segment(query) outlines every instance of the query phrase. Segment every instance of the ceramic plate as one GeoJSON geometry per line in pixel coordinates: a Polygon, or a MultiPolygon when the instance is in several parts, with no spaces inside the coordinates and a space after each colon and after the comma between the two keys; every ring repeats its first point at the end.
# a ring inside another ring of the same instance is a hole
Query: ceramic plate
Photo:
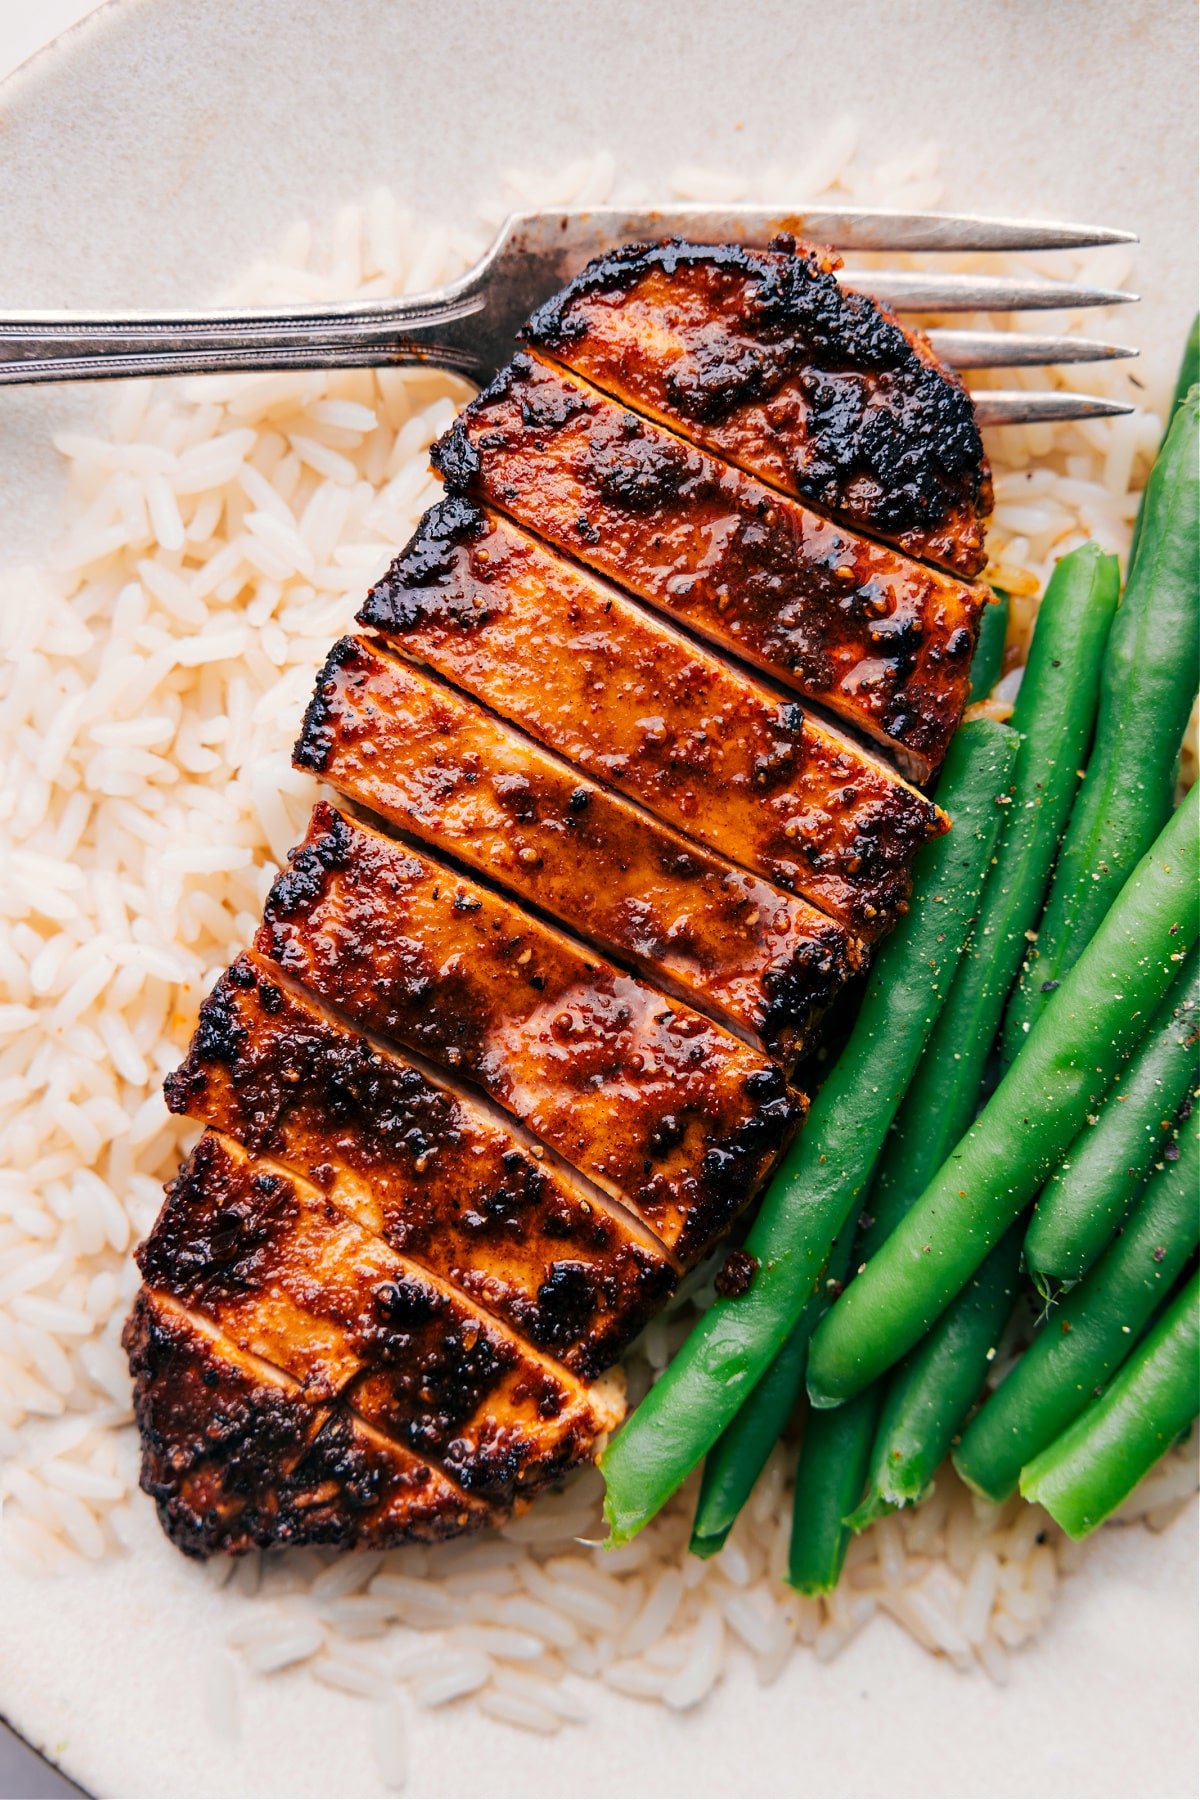
{"type": "MultiPolygon", "coordinates": [[[[11,79],[0,99],[0,261],[7,305],[198,303],[221,286],[301,213],[319,217],[384,181],[423,215],[470,217],[505,165],[549,168],[605,146],[647,187],[687,162],[732,169],[797,162],[837,115],[853,109],[881,154],[939,138],[951,180],[947,201],[967,209],[1118,222],[1142,233],[1131,334],[1174,355],[1194,297],[1194,17],[1186,4],[1012,6],[1005,0],[889,4],[692,0],[688,5],[474,0],[114,0],[11,79]]],[[[467,1711],[414,1718],[412,1790],[428,1795],[1177,1795],[1194,1791],[1195,1527],[1187,1517],[1160,1538],[1135,1530],[1104,1533],[1035,1649],[1018,1655],[1006,1690],[933,1661],[880,1619],[832,1666],[801,1655],[770,1691],[738,1669],[703,1709],[683,1718],[600,1693],[592,1725],[536,1740],[467,1711]]],[[[229,1607],[161,1537],[147,1502],[136,1555],[49,1581],[0,1571],[0,1710],[76,1779],[100,1795],[365,1795],[380,1792],[363,1705],[286,1674],[248,1686],[239,1740],[213,1733],[198,1672],[229,1607]]],[[[0,411],[0,555],[35,555],[55,526],[61,485],[51,432],[105,403],[93,389],[5,393],[0,411]]]]}

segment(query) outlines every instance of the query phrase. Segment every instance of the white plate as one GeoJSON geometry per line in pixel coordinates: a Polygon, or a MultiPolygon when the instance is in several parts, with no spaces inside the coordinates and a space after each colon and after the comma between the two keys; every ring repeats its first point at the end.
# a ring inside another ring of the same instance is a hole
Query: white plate
{"type": "MultiPolygon", "coordinates": [[[[1146,299],[1127,329],[1167,355],[1181,341],[1194,295],[1194,23],[1188,4],[1011,6],[1004,0],[845,3],[582,4],[550,0],[514,7],[468,0],[115,0],[8,84],[0,117],[0,261],[6,304],[148,304],[203,299],[301,213],[321,215],[383,180],[425,214],[469,216],[506,164],[549,167],[606,146],[644,183],[686,162],[736,169],[795,161],[840,112],[855,110],[882,148],[941,140],[957,206],[1123,223],[1143,233],[1137,280],[1146,299]]],[[[595,1724],[543,1743],[464,1710],[414,1719],[412,1791],[428,1794],[883,1795],[1178,1795],[1195,1791],[1195,1548],[1187,1520],[1159,1539],[1138,1531],[1105,1533],[1036,1649],[1017,1657],[1007,1691],[935,1663],[882,1621],[828,1668],[803,1655],[766,1694],[741,1670],[701,1712],[680,1719],[601,1694],[595,1724]]],[[[100,1794],[372,1794],[380,1791],[362,1705],[287,1675],[249,1685],[240,1740],[231,1747],[210,1730],[200,1670],[228,1607],[163,1540],[147,1506],[136,1556],[49,1582],[0,1573],[0,1710],[80,1781],[100,1794]]],[[[0,544],[6,557],[36,551],[56,521],[60,477],[49,436],[61,420],[104,403],[94,391],[6,393],[0,406],[0,544]]]]}

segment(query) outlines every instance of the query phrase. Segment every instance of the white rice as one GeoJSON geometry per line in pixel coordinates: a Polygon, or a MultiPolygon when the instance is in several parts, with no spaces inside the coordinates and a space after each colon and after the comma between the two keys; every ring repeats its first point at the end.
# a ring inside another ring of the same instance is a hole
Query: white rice
{"type": "MultiPolygon", "coordinates": [[[[148,1230],[189,1131],[167,1115],[158,1085],[183,1054],[202,995],[252,930],[276,864],[301,833],[316,791],[288,758],[317,665],[437,491],[426,453],[469,390],[447,375],[415,370],[217,377],[119,388],[106,432],[59,439],[72,471],[67,530],[49,562],[4,576],[0,815],[8,845],[0,876],[0,1437],[3,1553],[46,1570],[127,1552],[136,1465],[120,1327],[138,1279],[128,1248],[148,1230]]],[[[209,1713],[236,1735],[242,1675],[306,1665],[315,1681],[369,1699],[380,1780],[398,1790],[408,1777],[405,1705],[477,1704],[498,1720],[544,1734],[585,1715],[594,1682],[682,1710],[702,1703],[733,1657],[748,1657],[765,1684],[805,1645],[827,1660],[884,1609],[932,1653],[1005,1681],[1009,1655],[1042,1629],[1062,1576],[1087,1559],[1036,1508],[983,1505],[945,1471],[925,1508],[887,1521],[851,1544],[843,1587],[827,1601],[802,1600],[783,1586],[791,1467],[777,1449],[722,1554],[705,1563],[686,1556],[693,1484],[628,1548],[603,1551],[599,1477],[586,1471],[489,1542],[339,1559],[310,1551],[195,1570],[193,1579],[225,1585],[232,1629],[205,1664],[209,1713]]],[[[1054,559],[1089,535],[1123,553],[1173,375],[1169,346],[1135,364],[1098,365],[1087,384],[1138,403],[1128,419],[1011,429],[994,437],[993,575],[1014,593],[1012,643],[1023,646],[1054,559]]],[[[601,155],[546,179],[518,176],[474,229],[419,227],[386,191],[339,215],[321,238],[304,222],[237,289],[241,302],[362,297],[435,285],[466,265],[510,204],[601,202],[614,188],[614,162],[601,155]]],[[[875,169],[858,157],[854,121],[846,120],[797,169],[767,171],[755,185],[693,169],[677,175],[679,197],[795,202],[825,194],[909,208],[943,200],[936,149],[875,169]]],[[[1170,1455],[1117,1517],[1162,1527],[1197,1488],[1194,1449],[1170,1455]]],[[[629,1359],[634,1399],[662,1369],[710,1292],[698,1276],[629,1359]]],[[[1125,249],[1020,259],[1021,270],[1120,284],[1131,266],[1125,249]]],[[[1011,674],[990,709],[1009,710],[1019,677],[1011,674]]],[[[1006,383],[1038,385],[1045,376],[1017,370],[1006,383]]]]}

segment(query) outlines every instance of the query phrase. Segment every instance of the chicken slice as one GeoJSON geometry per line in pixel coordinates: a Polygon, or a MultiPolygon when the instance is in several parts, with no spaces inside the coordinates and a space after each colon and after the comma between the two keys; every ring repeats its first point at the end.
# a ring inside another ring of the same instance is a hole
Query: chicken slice
{"type": "Polygon", "coordinates": [[[840,716],[897,753],[919,780],[938,768],[967,700],[972,657],[986,590],[940,573],[832,522],[628,410],[593,387],[527,355],[518,355],[462,413],[431,453],[448,486],[494,505],[594,570],[840,716]]]}
{"type": "Polygon", "coordinates": [[[598,259],[534,314],[524,334],[528,342],[638,411],[646,412],[765,480],[860,529],[971,577],[984,567],[984,526],[993,501],[989,470],[969,394],[957,374],[941,365],[919,333],[908,334],[878,302],[838,284],[839,258],[783,237],[768,249],[678,242],[630,245],[598,259]]]}
{"type": "Polygon", "coordinates": [[[322,804],[315,809],[307,836],[268,895],[256,948],[359,1026],[406,1044],[471,1080],[584,1174],[638,1213],[682,1263],[691,1260],[728,1225],[755,1192],[800,1112],[777,1067],[718,1026],[614,968],[560,932],[486,889],[322,804]]]}
{"type": "MultiPolygon", "coordinates": [[[[795,898],[686,840],[421,670],[363,639],[345,638],[333,648],[321,674],[293,760],[362,805],[529,901],[700,1010],[708,1011],[791,1065],[819,1017],[862,960],[860,947],[840,925],[795,898]]],[[[543,679],[547,638],[522,646],[541,665],[538,693],[566,697],[543,679]]]]}
{"type": "Polygon", "coordinates": [[[438,1463],[465,1491],[506,1503],[553,1480],[592,1453],[597,1438],[618,1422],[622,1408],[516,1338],[459,1292],[413,1264],[355,1223],[318,1189],[275,1165],[253,1158],[234,1141],[209,1130],[167,1191],[163,1210],[136,1256],[146,1284],[208,1318],[238,1347],[289,1374],[309,1403],[343,1399],[415,1454],[438,1463]]]}
{"type": "Polygon", "coordinates": [[[878,937],[907,902],[915,851],[947,826],[936,806],[873,756],[820,725],[794,702],[780,697],[500,517],[456,498],[430,510],[409,546],[369,595],[360,617],[598,779],[612,784],[671,824],[831,913],[861,938],[878,937]]]}
{"type": "Polygon", "coordinates": [[[639,1222],[511,1127],[493,1109],[350,1030],[281,978],[277,967],[243,952],[205,1000],[187,1059],[164,1083],[169,1108],[220,1129],[252,1152],[294,1168],[369,1233],[449,1283],[585,1380],[598,1375],[616,1359],[675,1285],[674,1271],[656,1239],[639,1222]]]}
{"type": "Polygon", "coordinates": [[[233,1343],[212,1324],[167,1295],[143,1286],[136,1299],[123,1336],[134,1381],[134,1408],[142,1443],[141,1487],[155,1502],[163,1529],[182,1551],[195,1557],[304,1544],[379,1548],[407,1540],[433,1541],[506,1520],[507,1509],[467,1494],[445,1474],[342,1408],[315,1405],[304,1398],[298,1383],[233,1343]]]}

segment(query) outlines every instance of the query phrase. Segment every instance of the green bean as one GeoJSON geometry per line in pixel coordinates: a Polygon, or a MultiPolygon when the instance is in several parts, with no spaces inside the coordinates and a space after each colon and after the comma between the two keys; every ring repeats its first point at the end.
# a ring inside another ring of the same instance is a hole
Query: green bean
{"type": "Polygon", "coordinates": [[[1145,527],[1123,601],[1115,616],[1105,661],[1095,742],[1071,817],[1036,942],[1008,1010],[1004,1043],[1010,1061],[1066,972],[1096,929],[1129,873],[1157,835],[1172,809],[1180,744],[1194,698],[1200,647],[1200,609],[1197,605],[1196,573],[1200,552],[1200,477],[1196,471],[1200,396],[1193,387],[1177,413],[1147,487],[1145,527]]]}
{"type": "Polygon", "coordinates": [[[967,1483],[996,1501],[1015,1490],[1023,1467],[1056,1439],[1087,1405],[1091,1396],[1127,1356],[1165,1294],[1169,1292],[1196,1247],[1200,1231],[1197,1197],[1200,1192],[1200,1118],[1192,1117],[1181,1134],[1178,1161],[1164,1163],[1152,1176],[1124,1231],[1084,1281],[1050,1314],[1027,1351],[972,1421],[953,1460],[967,1483]]]}
{"type": "Polygon", "coordinates": [[[1041,1504],[1072,1538],[1084,1538],[1115,1509],[1200,1413],[1200,1274],[1194,1274],[1114,1379],[1110,1387],[1064,1433],[1021,1472],[1020,1490],[1025,1499],[1041,1504]]]}
{"type": "MultiPolygon", "coordinates": [[[[868,1201],[860,1254],[870,1257],[903,1217],[971,1123],[980,1101],[988,1052],[998,1029],[1005,1000],[1040,905],[1093,726],[1100,663],[1118,593],[1117,562],[1090,543],[1061,560],[1043,602],[1012,724],[1021,737],[1002,838],[986,883],[975,928],[914,1078],[889,1135],[868,1201]]],[[[993,1321],[998,1307],[1010,1306],[1018,1251],[998,1250],[881,1395],[882,1417],[871,1458],[872,1482],[854,1528],[861,1529],[884,1504],[887,1470],[881,1456],[902,1458],[893,1487],[905,1503],[918,1497],[911,1484],[930,1480],[986,1376],[986,1356],[1004,1320],[993,1321]]],[[[848,1460],[857,1467],[862,1455],[853,1430],[848,1426],[838,1436],[848,1460]]],[[[871,1434],[875,1415],[858,1408],[857,1430],[871,1434]]]]}
{"type": "MultiPolygon", "coordinates": [[[[838,1583],[853,1530],[847,1516],[862,1496],[886,1386],[878,1382],[846,1406],[830,1410],[809,1409],[796,1468],[788,1580],[797,1591],[811,1595],[832,1592],[838,1583]]],[[[873,1184],[853,1238],[853,1263],[857,1264],[879,1236],[881,1221],[877,1220],[873,1184]]]]}
{"type": "Polygon", "coordinates": [[[1088,543],[1060,561],[1042,602],[1024,678],[1011,722],[1020,739],[1006,821],[969,945],[888,1140],[868,1208],[878,1222],[865,1247],[869,1255],[913,1203],[972,1122],[979,1105],[988,1058],[1002,1019],[1005,1002],[1037,918],[1093,729],[1102,657],[1118,595],[1117,560],[1088,543]]]}
{"type": "MultiPolygon", "coordinates": [[[[1060,561],[1041,607],[1024,679],[1011,723],[1021,736],[1005,829],[985,887],[978,919],[944,1007],[885,1146],[866,1210],[872,1216],[863,1237],[862,1254],[869,1257],[909,1209],[976,1115],[989,1052],[1026,944],[1025,933],[1035,922],[1093,727],[1100,663],[1118,592],[1117,562],[1090,543],[1060,561]]],[[[989,1358],[1014,1302],[1021,1239],[1014,1230],[999,1244],[926,1338],[877,1390],[881,1400],[874,1413],[859,1409],[857,1416],[872,1436],[866,1496],[847,1523],[855,1532],[895,1507],[920,1501],[985,1380],[989,1358]]],[[[862,1457],[852,1428],[844,1428],[844,1454],[857,1467],[862,1457]]]]}
{"type": "Polygon", "coordinates": [[[983,608],[978,638],[971,669],[970,703],[976,703],[988,697],[1001,677],[1010,612],[1010,596],[1002,590],[995,590],[993,600],[983,608]]]}
{"type": "Polygon", "coordinates": [[[850,1398],[908,1352],[924,1335],[1039,1189],[1146,1028],[1200,927],[1200,834],[1195,794],[1185,800],[1129,879],[1099,930],[1066,977],[1053,1007],[1048,1009],[978,1118],[911,1210],[818,1326],[810,1347],[808,1388],[815,1405],[833,1405],[850,1398]]]}
{"type": "Polygon", "coordinates": [[[843,1230],[831,1250],[823,1284],[808,1302],[793,1333],[706,1458],[689,1548],[692,1553],[705,1558],[720,1551],[769,1457],[792,1416],[804,1388],[808,1343],[813,1329],[829,1305],[832,1292],[839,1292],[848,1268],[854,1235],[851,1221],[843,1230]]]}
{"type": "MultiPolygon", "coordinates": [[[[845,1516],[861,1497],[884,1393],[884,1383],[874,1385],[847,1406],[825,1411],[810,1409],[797,1463],[788,1580],[799,1592],[810,1594],[827,1593],[836,1588],[852,1533],[845,1516]]],[[[852,1241],[856,1264],[874,1240],[878,1220],[864,1212],[852,1241]]],[[[873,1197],[868,1198],[869,1212],[875,1212],[873,1197]]]]}
{"type": "MultiPolygon", "coordinates": [[[[1200,380],[1200,314],[1197,314],[1188,337],[1178,372],[1176,385],[1164,426],[1164,441],[1172,423],[1190,388],[1200,380]]],[[[1144,518],[1146,497],[1143,493],[1134,527],[1130,550],[1130,565],[1135,556],[1144,518]]]]}
{"type": "Polygon", "coordinates": [[[1171,409],[1168,413],[1168,431],[1175,415],[1187,399],[1187,392],[1200,381],[1200,313],[1196,313],[1195,319],[1191,320],[1191,326],[1175,380],[1175,393],[1171,398],[1171,409]]]}
{"type": "Polygon", "coordinates": [[[862,1495],[879,1408],[879,1391],[873,1387],[845,1406],[831,1412],[809,1411],[796,1474],[787,1581],[794,1589],[808,1596],[832,1592],[839,1580],[852,1532],[846,1520],[862,1495]]]}
{"type": "Polygon", "coordinates": [[[1200,951],[1192,951],[1146,1036],[1105,1100],[1095,1122],[1087,1124],[1039,1196],[1025,1240],[1025,1261],[1040,1289],[1047,1294],[1052,1282],[1073,1282],[1082,1278],[1105,1248],[1136,1197],[1182,1102],[1197,1083],[1197,1035],[1200,1030],[1200,951]]]}
{"type": "Polygon", "coordinates": [[[999,1338],[1012,1313],[1017,1294],[1021,1243],[1020,1227],[1012,1227],[926,1337],[897,1368],[887,1388],[869,1463],[866,1496],[847,1523],[854,1532],[897,1508],[916,1505],[925,1498],[964,1418],[980,1394],[999,1338]]]}
{"type": "Polygon", "coordinates": [[[600,1459],[607,1484],[606,1513],[615,1541],[627,1541],[651,1519],[724,1431],[794,1329],[824,1269],[834,1240],[860,1200],[882,1142],[936,1017],[974,913],[998,827],[997,795],[1007,786],[1016,745],[1015,734],[987,719],[963,726],[951,746],[938,795],[955,828],[922,851],[916,863],[915,902],[878,953],[850,1039],[814,1102],[806,1124],[771,1184],[744,1246],[759,1266],[745,1294],[716,1301],[600,1459]]]}
{"type": "Polygon", "coordinates": [[[1200,312],[1194,319],[1181,360],[1174,392],[1166,424],[1168,431],[1175,414],[1184,402],[1190,389],[1200,381],[1200,312]]]}

